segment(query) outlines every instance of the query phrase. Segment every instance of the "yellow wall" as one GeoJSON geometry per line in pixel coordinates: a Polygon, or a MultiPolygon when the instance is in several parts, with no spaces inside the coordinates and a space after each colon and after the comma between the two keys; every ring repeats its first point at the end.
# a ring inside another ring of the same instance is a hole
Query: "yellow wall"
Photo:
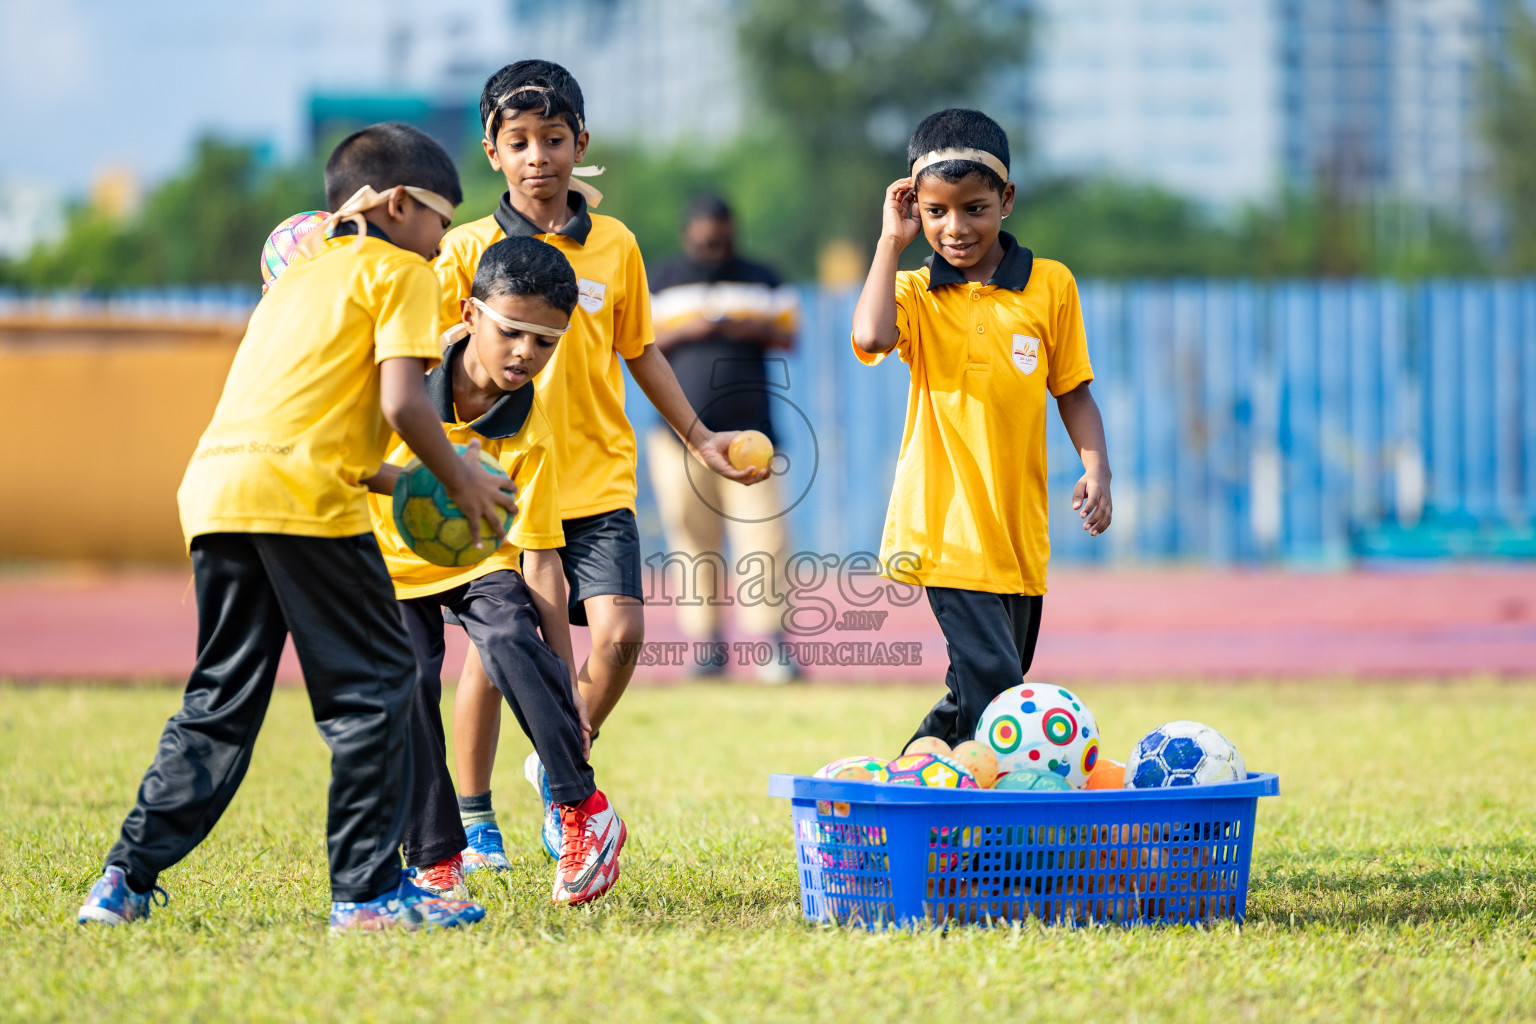
{"type": "Polygon", "coordinates": [[[216,404],[243,328],[227,323],[145,323],[104,320],[0,320],[0,558],[69,558],[171,561],[185,560],[175,494],[187,461],[216,404]]]}

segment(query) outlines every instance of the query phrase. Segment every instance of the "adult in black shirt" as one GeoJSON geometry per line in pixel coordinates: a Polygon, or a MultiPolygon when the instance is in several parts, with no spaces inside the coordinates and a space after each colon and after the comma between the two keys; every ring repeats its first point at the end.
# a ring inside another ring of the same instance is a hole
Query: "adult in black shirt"
{"type": "MultiPolygon", "coordinates": [[[[733,219],[728,205],[718,196],[700,196],[691,204],[682,230],[683,254],[649,272],[656,340],[705,426],[713,430],[759,429],[778,445],[773,426],[771,388],[788,386],[785,364],[771,355],[791,349],[798,326],[798,298],[769,267],[740,258],[735,249],[733,219]]],[[[737,559],[724,558],[727,539],[737,557],[759,551],[768,557],[775,593],[784,593],[783,568],[789,546],[777,475],[749,488],[709,473],[687,472],[687,454],[672,431],[657,429],[648,440],[648,463],[669,548],[693,561],[692,573],[706,598],[736,591],[725,584],[737,559]],[[701,571],[701,558],[715,566],[701,571]]],[[[706,600],[700,606],[678,605],[680,628],[693,640],[722,639],[721,607],[706,600]]],[[[744,634],[781,639],[781,607],[737,599],[744,634]]],[[[777,659],[757,671],[765,681],[788,681],[798,677],[798,667],[777,659]]],[[[700,666],[697,674],[718,674],[726,666],[700,666]]]]}

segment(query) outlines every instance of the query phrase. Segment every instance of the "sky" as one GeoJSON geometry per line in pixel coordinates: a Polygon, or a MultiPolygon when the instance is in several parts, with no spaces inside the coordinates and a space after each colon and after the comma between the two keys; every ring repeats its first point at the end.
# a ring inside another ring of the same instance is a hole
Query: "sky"
{"type": "Polygon", "coordinates": [[[443,25],[443,11],[467,7],[500,12],[505,0],[391,0],[263,0],[258,4],[203,0],[0,0],[0,151],[0,180],[50,186],[69,194],[82,194],[102,166],[127,166],[148,184],[181,166],[197,134],[214,128],[224,136],[274,143],[278,156],[293,156],[302,150],[306,96],[314,87],[378,87],[390,84],[385,65],[386,41],[393,26],[425,17],[443,25]]]}

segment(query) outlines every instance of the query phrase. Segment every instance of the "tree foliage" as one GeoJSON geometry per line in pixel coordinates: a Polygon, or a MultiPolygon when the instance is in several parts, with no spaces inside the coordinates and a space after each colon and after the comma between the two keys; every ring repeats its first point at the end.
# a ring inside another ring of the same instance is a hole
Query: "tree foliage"
{"type": "Polygon", "coordinates": [[[772,132],[798,163],[799,173],[782,184],[779,201],[788,215],[804,217],[810,239],[867,238],[877,228],[883,187],[903,173],[905,140],[921,118],[944,107],[979,103],[986,97],[996,71],[1022,63],[1027,53],[1028,21],[1018,0],[748,0],[739,23],[738,43],[750,86],[772,132]]]}
{"type": "Polygon", "coordinates": [[[268,234],[279,221],[296,212],[324,207],[323,188],[318,165],[264,167],[254,146],[204,137],[196,143],[189,168],[150,191],[136,215],[121,221],[85,203],[69,210],[64,234],[57,243],[38,247],[25,259],[0,266],[0,282],[31,287],[103,290],[169,284],[260,282],[258,256],[268,234]]]}

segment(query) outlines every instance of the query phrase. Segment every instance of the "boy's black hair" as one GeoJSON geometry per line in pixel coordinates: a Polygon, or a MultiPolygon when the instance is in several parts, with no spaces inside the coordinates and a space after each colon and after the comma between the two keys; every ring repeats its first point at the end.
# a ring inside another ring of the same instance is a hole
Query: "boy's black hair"
{"type": "Polygon", "coordinates": [[[385,122],[362,129],[346,137],[335,148],[326,163],[324,175],[328,208],[334,211],[365,184],[381,192],[400,185],[419,187],[436,193],[457,206],[463,199],[458,173],[452,160],[440,144],[419,129],[400,122],[385,122]]]}
{"type": "MultiPolygon", "coordinates": [[[[1011,168],[1007,135],[1000,125],[978,109],[950,108],[931,115],[923,120],[914,131],[908,143],[907,156],[909,169],[919,159],[928,153],[951,148],[977,149],[997,157],[1006,168],[1011,168]]],[[[1002,194],[1006,182],[990,168],[980,162],[961,160],[945,160],[926,166],[919,177],[932,174],[949,183],[955,183],[970,175],[981,175],[992,189],[1002,194]]]]}
{"type": "Polygon", "coordinates": [[[579,85],[571,74],[562,66],[546,60],[526,59],[503,67],[486,80],[480,100],[480,124],[486,131],[486,137],[494,143],[502,119],[509,114],[515,116],[527,111],[537,111],[543,119],[563,117],[577,135],[584,130],[584,99],[579,85]]]}
{"type": "Polygon", "coordinates": [[[733,219],[733,212],[727,201],[717,193],[707,192],[694,195],[688,204],[684,224],[690,224],[699,220],[723,220],[728,221],[733,219]]]}
{"type": "Polygon", "coordinates": [[[556,247],[532,237],[512,236],[490,245],[482,254],[474,278],[471,295],[484,301],[502,295],[538,297],[567,314],[574,312],[579,296],[577,279],[571,264],[556,247]]]}

